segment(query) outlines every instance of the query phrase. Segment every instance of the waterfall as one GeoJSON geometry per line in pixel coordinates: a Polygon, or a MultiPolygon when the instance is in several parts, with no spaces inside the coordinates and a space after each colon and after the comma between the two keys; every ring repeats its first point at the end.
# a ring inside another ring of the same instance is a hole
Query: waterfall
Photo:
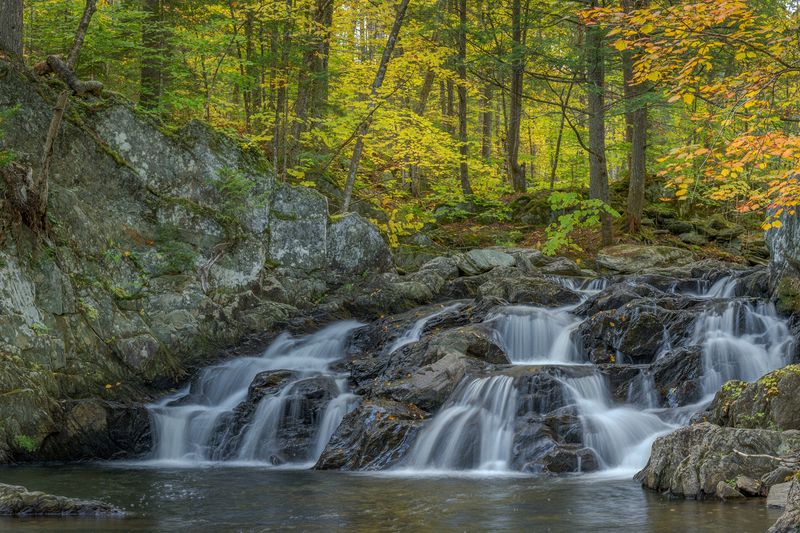
{"type": "Polygon", "coordinates": [[[706,395],[713,395],[727,381],[733,379],[753,381],[770,371],[788,365],[795,342],[785,322],[778,314],[772,303],[753,303],[742,300],[731,300],[721,307],[715,306],[704,312],[697,319],[691,342],[703,346],[703,390],[706,395]]]}
{"type": "Polygon", "coordinates": [[[281,334],[260,357],[241,357],[204,369],[191,385],[149,407],[154,433],[154,460],[193,463],[224,459],[274,462],[279,454],[280,432],[289,426],[309,423],[316,430],[310,450],[299,450],[297,460],[314,461],[353,402],[354,396],[345,390],[345,381],[331,373],[328,366],[343,356],[345,345],[352,331],[361,325],[353,320],[329,326],[312,335],[299,337],[281,334]],[[238,436],[228,433],[236,410],[247,398],[251,383],[262,371],[287,371],[280,376],[278,392],[264,396],[258,403],[249,421],[238,436]],[[331,398],[318,420],[297,420],[304,414],[302,390],[311,385],[330,391],[331,398]]]}
{"type": "Polygon", "coordinates": [[[584,444],[595,452],[603,467],[609,468],[633,469],[642,467],[647,461],[650,451],[650,446],[657,436],[677,427],[665,422],[654,413],[647,410],[639,410],[629,405],[614,405],[604,377],[598,373],[587,376],[561,379],[566,393],[572,398],[581,420],[584,444]]]}
{"type": "Polygon", "coordinates": [[[581,321],[571,313],[569,308],[558,308],[554,309],[523,306],[507,306],[489,319],[494,323],[501,344],[512,362],[516,364],[571,364],[583,362],[580,351],[572,339],[572,334],[581,321]]]}
{"type": "Polygon", "coordinates": [[[393,342],[387,350],[390,354],[409,344],[418,342],[421,337],[425,327],[429,321],[433,319],[463,307],[464,303],[456,303],[445,307],[433,313],[423,317],[416,321],[411,328],[393,342]]]}
{"type": "Polygon", "coordinates": [[[424,430],[417,440],[409,455],[408,466],[413,469],[448,469],[506,470],[511,458],[516,406],[516,391],[511,376],[496,376],[472,380],[468,379],[459,386],[442,410],[424,430]]]}

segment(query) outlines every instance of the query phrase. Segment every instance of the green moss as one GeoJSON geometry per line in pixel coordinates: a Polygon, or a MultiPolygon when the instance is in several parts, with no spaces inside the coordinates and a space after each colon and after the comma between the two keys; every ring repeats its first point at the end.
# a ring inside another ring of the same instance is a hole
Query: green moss
{"type": "Polygon", "coordinates": [[[777,303],[778,310],[785,313],[788,313],[800,311],[800,279],[794,276],[784,276],[780,280],[776,289],[777,303]]]}
{"type": "Polygon", "coordinates": [[[29,453],[33,453],[37,448],[35,440],[31,437],[23,434],[15,434],[13,440],[14,438],[14,444],[19,448],[29,453]]]}

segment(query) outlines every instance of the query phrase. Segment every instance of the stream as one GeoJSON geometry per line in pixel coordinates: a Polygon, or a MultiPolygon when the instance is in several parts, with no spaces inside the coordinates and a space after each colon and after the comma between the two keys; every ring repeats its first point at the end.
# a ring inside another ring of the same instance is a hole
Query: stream
{"type": "MultiPolygon", "coordinates": [[[[735,296],[736,279],[728,277],[687,288],[670,287],[668,293],[692,301],[692,321],[678,335],[666,326],[654,339],[658,346],[653,361],[668,356],[677,344],[699,349],[701,370],[696,401],[681,404],[673,398],[659,401],[651,366],[632,363],[619,353],[613,366],[634,371],[622,402],[608,375],[591,362],[577,332],[585,319],[578,315],[578,306],[607,287],[605,280],[552,279],[581,295],[579,303],[555,308],[517,305],[495,307],[481,322],[512,364],[494,364],[461,379],[438,410],[422,423],[411,441],[382,466],[363,472],[313,471],[346,418],[363,400],[350,389],[349,375],[336,362],[346,359],[351,335],[364,325],[354,321],[335,322],[307,335],[282,334],[260,355],[236,358],[205,369],[186,387],[149,406],[154,443],[151,455],[140,461],[57,466],[28,466],[3,469],[3,482],[71,496],[101,499],[135,513],[129,520],[33,519],[0,522],[0,527],[24,531],[254,531],[275,529],[372,531],[378,529],[438,531],[493,530],[666,532],[671,531],[764,531],[780,513],[758,500],[735,502],[676,500],[644,490],[631,477],[646,464],[654,439],[689,422],[691,416],[710,402],[716,390],[728,379],[752,380],[789,362],[795,340],[771,303],[735,296]],[[568,435],[557,443],[526,431],[554,412],[568,435]],[[540,475],[544,458],[560,452],[566,476],[540,475]],[[519,391],[520,374],[538,385],[524,395],[519,391]]],[[[448,302],[416,319],[382,347],[376,347],[387,361],[408,356],[435,320],[461,312],[465,302],[448,302]]]]}

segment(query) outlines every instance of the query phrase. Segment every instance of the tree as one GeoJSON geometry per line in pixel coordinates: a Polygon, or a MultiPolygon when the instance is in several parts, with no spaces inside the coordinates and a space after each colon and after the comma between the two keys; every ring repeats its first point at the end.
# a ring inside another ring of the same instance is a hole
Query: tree
{"type": "MultiPolygon", "coordinates": [[[[626,127],[626,138],[630,147],[628,162],[629,166],[629,185],[627,203],[627,217],[626,224],[629,233],[638,233],[640,229],[645,199],[646,171],[647,123],[647,105],[643,98],[647,90],[647,82],[634,80],[634,58],[631,50],[622,50],[623,80],[624,88],[626,127]]],[[[621,0],[622,9],[627,13],[644,8],[647,4],[646,0],[621,0]]]]}
{"type": "Polygon", "coordinates": [[[146,16],[143,20],[141,37],[143,49],[140,72],[140,85],[139,104],[143,109],[153,110],[159,107],[163,89],[165,73],[164,57],[165,49],[165,38],[163,26],[163,0],[142,0],[142,9],[146,16]]]}
{"type": "Polygon", "coordinates": [[[459,27],[457,36],[458,62],[458,69],[459,82],[457,91],[458,93],[459,147],[460,159],[459,170],[461,189],[465,197],[472,196],[472,190],[469,178],[468,164],[467,99],[467,70],[466,66],[467,28],[467,9],[466,0],[459,0],[458,6],[459,12],[459,27]]]}
{"type": "Polygon", "coordinates": [[[521,135],[522,106],[523,94],[523,80],[525,68],[525,63],[523,21],[521,5],[521,0],[512,0],[512,36],[511,59],[511,80],[508,131],[507,135],[508,151],[508,164],[509,178],[515,191],[522,192],[526,191],[526,182],[525,169],[519,164],[519,155],[521,135]]]}
{"type": "MultiPolygon", "coordinates": [[[[589,124],[589,168],[590,198],[600,200],[607,204],[609,200],[609,196],[605,136],[605,81],[603,28],[597,24],[587,24],[586,29],[585,46],[587,81],[587,96],[589,124]]],[[[611,216],[604,212],[601,216],[601,233],[603,245],[609,245],[613,242],[611,216]]],[[[596,0],[591,0],[591,8],[596,7],[596,0]]]]}
{"type": "Polygon", "coordinates": [[[33,169],[16,163],[3,167],[0,172],[7,188],[7,194],[12,205],[26,224],[35,232],[42,232],[47,226],[47,211],[49,184],[49,171],[57,138],[70,94],[83,94],[102,90],[102,85],[97,82],[83,82],[77,79],[74,72],[91,18],[96,8],[96,0],[86,0],[85,8],[66,61],[56,56],[49,56],[45,65],[37,65],[36,70],[41,73],[53,72],[60,76],[69,86],[58,95],[46,137],[38,172],[34,173],[33,169]]]}
{"type": "MultiPolygon", "coordinates": [[[[396,11],[395,19],[382,54],[381,60],[372,85],[370,94],[373,108],[377,103],[378,93],[383,83],[390,60],[394,51],[408,6],[410,0],[402,0],[396,11]]],[[[369,131],[370,116],[361,122],[358,128],[355,145],[345,185],[342,208],[342,214],[349,211],[353,188],[358,170],[364,146],[364,137],[369,131]]]]}
{"type": "Polygon", "coordinates": [[[310,119],[318,120],[323,117],[328,104],[329,84],[328,64],[329,60],[331,32],[333,22],[334,0],[315,0],[312,10],[308,40],[304,49],[302,67],[299,71],[298,90],[295,106],[298,127],[295,133],[295,138],[299,139],[301,133],[307,126],[306,122],[310,119]]]}
{"type": "Polygon", "coordinates": [[[22,0],[0,0],[0,49],[15,58],[22,59],[23,53],[23,4],[22,0]]]}

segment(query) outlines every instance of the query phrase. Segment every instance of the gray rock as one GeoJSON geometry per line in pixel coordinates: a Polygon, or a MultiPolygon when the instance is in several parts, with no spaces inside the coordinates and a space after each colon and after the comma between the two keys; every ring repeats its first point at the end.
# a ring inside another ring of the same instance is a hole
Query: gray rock
{"type": "Polygon", "coordinates": [[[767,507],[786,508],[791,487],[795,481],[789,481],[787,482],[779,483],[770,487],[767,496],[767,507]]]}
{"type": "Polygon", "coordinates": [[[327,199],[315,191],[283,185],[276,191],[270,216],[270,237],[268,258],[282,267],[295,268],[305,271],[312,271],[324,268],[327,263],[327,199]]]}
{"type": "Polygon", "coordinates": [[[377,228],[357,214],[347,214],[330,225],[328,232],[327,253],[329,268],[335,275],[346,276],[362,275],[372,272],[385,272],[393,268],[392,255],[389,247],[378,232],[377,228]]]}
{"type": "Polygon", "coordinates": [[[486,248],[488,249],[478,249],[472,250],[464,254],[459,255],[454,258],[460,270],[467,275],[475,275],[483,273],[498,267],[508,267],[515,266],[516,262],[515,258],[511,255],[503,251],[496,249],[486,248]]]}
{"type": "Polygon", "coordinates": [[[693,255],[687,250],[665,246],[656,246],[624,244],[603,248],[597,255],[597,263],[604,268],[621,273],[639,273],[649,270],[660,269],[686,265],[693,261],[693,255]]]}
{"type": "Polygon", "coordinates": [[[41,492],[28,491],[25,487],[0,484],[0,516],[109,516],[122,517],[126,514],[120,509],[108,504],[98,501],[82,500],[52,495],[41,492]]]}
{"type": "Polygon", "coordinates": [[[731,499],[744,498],[744,496],[737,488],[730,485],[724,481],[720,481],[717,485],[716,490],[716,494],[720,499],[725,500],[731,499]]]}
{"type": "Polygon", "coordinates": [[[800,528],[800,482],[793,480],[789,489],[785,510],[783,514],[766,533],[796,533],[800,528]]]}
{"type": "Polygon", "coordinates": [[[735,484],[735,488],[741,493],[747,496],[762,496],[764,491],[764,487],[761,481],[746,476],[740,475],[736,477],[735,484]]]}
{"type": "Polygon", "coordinates": [[[668,491],[675,495],[694,498],[716,495],[720,482],[732,480],[741,475],[757,479],[776,468],[776,461],[764,455],[779,456],[800,446],[800,432],[792,431],[781,432],[757,429],[726,428],[706,423],[700,423],[681,428],[657,439],[653,445],[651,457],[646,467],[635,476],[648,488],[660,491],[668,491]],[[733,450],[748,454],[741,455],[733,450]]]}

